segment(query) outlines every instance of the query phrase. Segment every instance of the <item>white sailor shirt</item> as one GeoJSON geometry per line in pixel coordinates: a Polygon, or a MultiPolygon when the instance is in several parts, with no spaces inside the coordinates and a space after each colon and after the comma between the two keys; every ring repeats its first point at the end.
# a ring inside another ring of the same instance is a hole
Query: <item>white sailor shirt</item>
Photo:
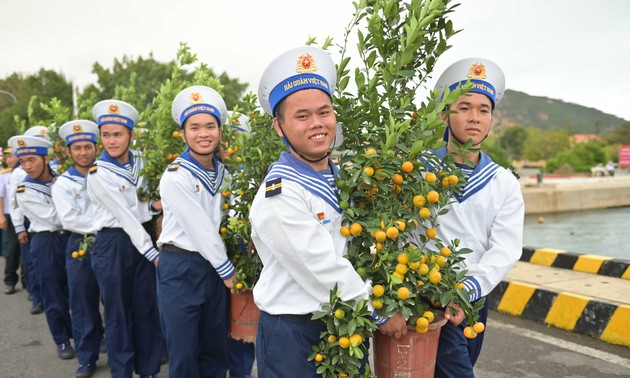
{"type": "Polygon", "coordinates": [[[51,188],[52,182],[46,183],[27,177],[16,190],[16,198],[19,208],[22,209],[23,213],[30,221],[29,232],[57,231],[62,229],[61,223],[57,215],[51,196],[51,188]]]}
{"type": "Polygon", "coordinates": [[[78,171],[75,167],[72,167],[57,178],[51,188],[52,199],[64,229],[79,234],[90,234],[95,233],[93,205],[88,196],[85,176],[78,171]]]}
{"type": "MultiPolygon", "coordinates": [[[[287,152],[283,152],[279,161],[271,166],[264,184],[259,188],[251,208],[252,239],[263,263],[263,268],[259,279],[253,290],[255,303],[262,310],[270,314],[291,314],[304,315],[320,310],[323,305],[329,302],[330,291],[337,284],[343,300],[368,299],[371,286],[360,277],[348,259],[344,258],[347,241],[340,233],[342,218],[335,187],[330,184],[323,175],[287,152]]],[[[336,176],[337,169],[329,159],[331,168],[336,176]]]]}
{"type": "Polygon", "coordinates": [[[227,172],[223,164],[215,159],[215,171],[208,171],[186,151],[176,159],[169,166],[160,181],[160,192],[164,215],[161,234],[157,243],[159,248],[166,244],[170,244],[183,249],[200,253],[212,266],[223,280],[233,275],[235,271],[234,267],[227,257],[226,248],[219,234],[221,219],[224,213],[222,208],[224,201],[221,191],[227,186],[226,180],[227,172]]]}
{"type": "Polygon", "coordinates": [[[146,189],[146,179],[140,174],[144,166],[144,162],[139,151],[129,151],[130,159],[128,166],[123,166],[104,151],[89,172],[87,176],[87,192],[94,206],[94,229],[98,231],[104,228],[116,228],[121,227],[129,236],[134,247],[146,258],[152,262],[158,257],[159,253],[154,246],[149,235],[141,224],[151,220],[153,213],[150,209],[150,204],[139,199],[137,193],[138,188],[146,189]]]}
{"type": "Polygon", "coordinates": [[[24,224],[24,215],[23,210],[19,208],[18,203],[16,197],[16,193],[17,187],[21,185],[24,180],[27,176],[26,172],[18,165],[10,174],[9,183],[9,193],[8,198],[10,206],[10,212],[11,220],[14,226],[16,235],[26,231],[24,224]]]}

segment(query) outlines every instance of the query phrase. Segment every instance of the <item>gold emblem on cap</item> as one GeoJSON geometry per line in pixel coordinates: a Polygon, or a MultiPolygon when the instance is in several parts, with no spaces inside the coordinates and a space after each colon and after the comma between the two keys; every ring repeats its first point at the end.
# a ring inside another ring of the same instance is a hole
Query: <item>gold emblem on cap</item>
{"type": "Polygon", "coordinates": [[[471,67],[468,73],[468,78],[473,79],[486,79],[487,77],[486,69],[484,65],[480,63],[474,63],[471,67]]]}
{"type": "Polygon", "coordinates": [[[40,129],[39,133],[43,135],[46,135],[47,134],[47,130],[45,129],[40,129]]]}
{"type": "Polygon", "coordinates": [[[199,92],[192,92],[190,96],[190,103],[191,105],[194,104],[202,103],[203,102],[203,98],[199,92]]]}
{"type": "Polygon", "coordinates": [[[77,124],[75,125],[73,125],[73,131],[77,133],[82,131],[82,129],[81,125],[77,124]]]}
{"type": "Polygon", "coordinates": [[[307,53],[299,56],[297,65],[296,72],[303,74],[304,73],[311,73],[317,71],[317,68],[315,60],[312,55],[311,55],[307,53]]]}
{"type": "Polygon", "coordinates": [[[23,140],[19,139],[17,142],[17,145],[21,147],[22,147],[26,146],[26,142],[23,140]]]}
{"type": "Polygon", "coordinates": [[[108,109],[109,113],[112,114],[119,114],[120,112],[119,106],[116,104],[111,104],[108,109]]]}

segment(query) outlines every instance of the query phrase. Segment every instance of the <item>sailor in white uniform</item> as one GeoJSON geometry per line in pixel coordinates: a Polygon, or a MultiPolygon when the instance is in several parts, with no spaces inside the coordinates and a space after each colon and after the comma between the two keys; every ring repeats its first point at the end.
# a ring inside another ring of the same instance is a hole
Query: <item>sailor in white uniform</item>
{"type": "MultiPolygon", "coordinates": [[[[301,47],[287,51],[275,59],[264,72],[259,85],[259,100],[264,111],[273,116],[275,129],[289,147],[291,152],[283,152],[279,160],[271,166],[263,184],[258,191],[251,208],[252,239],[263,263],[262,273],[254,289],[254,300],[261,311],[256,342],[256,357],[259,377],[317,377],[316,364],[307,358],[325,328],[324,322],[311,320],[311,315],[329,301],[330,291],[337,284],[343,300],[369,299],[370,284],[363,280],[344,256],[346,252],[346,240],[339,232],[342,220],[336,186],[337,168],[329,157],[336,133],[336,120],[331,99],[336,81],[336,67],[327,52],[314,47],[301,47]]],[[[397,336],[407,331],[406,322],[400,313],[381,324],[381,331],[397,336]]]]}
{"type": "Polygon", "coordinates": [[[56,176],[49,165],[48,151],[53,144],[42,138],[30,136],[15,136],[10,139],[10,143],[16,145],[16,155],[19,159],[21,165],[28,176],[16,190],[16,199],[19,207],[30,221],[29,232],[31,234],[30,249],[32,260],[38,275],[47,323],[57,348],[58,357],[65,359],[73,359],[75,355],[70,343],[72,336],[72,328],[69,310],[67,280],[65,266],[65,250],[68,238],[67,233],[63,230],[52,201],[50,188],[56,176]]]}
{"type": "Polygon", "coordinates": [[[68,156],[73,159],[74,165],[57,178],[51,189],[53,201],[63,228],[70,233],[66,251],[66,268],[68,279],[70,305],[75,346],[79,367],[75,375],[77,378],[90,377],[95,371],[104,330],[100,313],[100,291],[92,268],[90,251],[84,256],[73,258],[72,253],[80,250],[80,244],[86,235],[93,237],[95,233],[93,206],[88,197],[85,181],[88,170],[95,160],[97,148],[98,127],[94,122],[87,120],[74,120],[66,123],[59,128],[59,137],[66,142],[68,156]]]}
{"type": "MultiPolygon", "coordinates": [[[[524,204],[518,181],[512,173],[493,162],[487,154],[480,150],[469,152],[463,157],[454,143],[462,145],[471,139],[473,148],[478,148],[487,136],[491,127],[493,111],[503,97],[505,84],[504,75],[500,67],[490,60],[481,58],[467,58],[454,63],[446,69],[437,81],[436,88],[442,94],[446,88],[452,90],[470,80],[474,86],[470,92],[448,105],[448,110],[457,112],[443,115],[448,126],[444,137],[448,142],[447,146],[432,152],[440,159],[449,153],[454,153],[454,160],[468,180],[460,195],[456,193],[454,202],[448,205],[449,212],[439,217],[438,237],[442,240],[461,239],[460,246],[472,249],[472,253],[466,255],[462,266],[470,277],[464,283],[472,302],[487,296],[501,281],[521,256],[524,213],[524,204]],[[466,160],[472,162],[473,166],[465,165],[466,160]]],[[[460,309],[441,330],[435,377],[472,377],[474,364],[480,352],[484,333],[479,333],[475,339],[466,339],[462,331],[465,325],[463,313],[460,309]]],[[[486,323],[488,303],[487,301],[478,321],[486,323]]],[[[425,233],[420,227],[418,232],[425,233]]]]}
{"type": "Polygon", "coordinates": [[[164,210],[163,227],[158,243],[161,250],[158,272],[158,298],[161,322],[165,334],[169,356],[169,377],[224,377],[227,372],[227,312],[228,290],[232,288],[234,267],[228,259],[225,246],[219,233],[224,201],[221,191],[228,185],[225,180],[227,173],[224,166],[214,155],[221,138],[221,129],[227,120],[227,110],[223,99],[214,89],[202,86],[192,86],[181,91],[175,98],[172,105],[173,120],[181,126],[183,138],[188,148],[172,162],[160,180],[160,193],[164,210]]]}
{"type": "Polygon", "coordinates": [[[100,288],[104,304],[105,333],[109,368],[113,377],[130,378],[134,371],[141,376],[152,376],[159,373],[164,340],[160,328],[156,297],[155,268],[159,254],[153,243],[151,236],[147,230],[153,217],[161,208],[160,202],[144,201],[138,198],[137,189],[146,189],[146,180],[141,174],[144,164],[140,152],[129,150],[133,137],[133,128],[139,117],[138,112],[130,104],[115,100],[103,100],[93,107],[93,118],[97,121],[104,150],[87,175],[87,192],[94,206],[94,228],[97,232],[92,253],[92,266],[100,288]]]}

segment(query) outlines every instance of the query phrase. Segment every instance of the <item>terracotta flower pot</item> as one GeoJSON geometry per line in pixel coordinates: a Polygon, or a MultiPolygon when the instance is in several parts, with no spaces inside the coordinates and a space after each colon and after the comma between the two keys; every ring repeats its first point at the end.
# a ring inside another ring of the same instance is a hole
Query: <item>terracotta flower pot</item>
{"type": "Polygon", "coordinates": [[[253,343],[256,339],[257,328],[260,312],[253,300],[253,294],[251,290],[247,290],[240,293],[231,293],[230,302],[230,336],[235,339],[253,343]]]}
{"type": "Polygon", "coordinates": [[[393,337],[384,335],[378,331],[374,335],[374,353],[375,373],[379,378],[400,377],[419,378],[430,377],[434,376],[435,365],[440,332],[441,328],[447,321],[441,313],[437,313],[434,322],[429,325],[429,329],[427,333],[421,334],[417,333],[414,327],[409,327],[407,334],[398,339],[393,337]]]}

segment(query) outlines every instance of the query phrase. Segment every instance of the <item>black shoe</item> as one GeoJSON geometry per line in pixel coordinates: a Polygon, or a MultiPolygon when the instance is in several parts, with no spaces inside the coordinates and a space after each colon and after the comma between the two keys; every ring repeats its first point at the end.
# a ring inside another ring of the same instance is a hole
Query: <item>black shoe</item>
{"type": "Polygon", "coordinates": [[[71,359],[75,357],[75,353],[71,345],[70,344],[69,340],[65,342],[57,345],[57,353],[59,358],[62,359],[71,359]]]}
{"type": "Polygon", "coordinates": [[[10,295],[15,293],[16,292],[15,285],[6,285],[4,291],[5,294],[10,295]]]}
{"type": "Polygon", "coordinates": [[[78,378],[87,378],[91,377],[94,373],[96,369],[96,364],[94,363],[87,363],[89,364],[80,365],[76,372],[75,377],[78,378]]]}
{"type": "Polygon", "coordinates": [[[44,310],[43,306],[40,304],[38,305],[34,305],[31,309],[30,311],[33,315],[42,313],[44,310]]]}

